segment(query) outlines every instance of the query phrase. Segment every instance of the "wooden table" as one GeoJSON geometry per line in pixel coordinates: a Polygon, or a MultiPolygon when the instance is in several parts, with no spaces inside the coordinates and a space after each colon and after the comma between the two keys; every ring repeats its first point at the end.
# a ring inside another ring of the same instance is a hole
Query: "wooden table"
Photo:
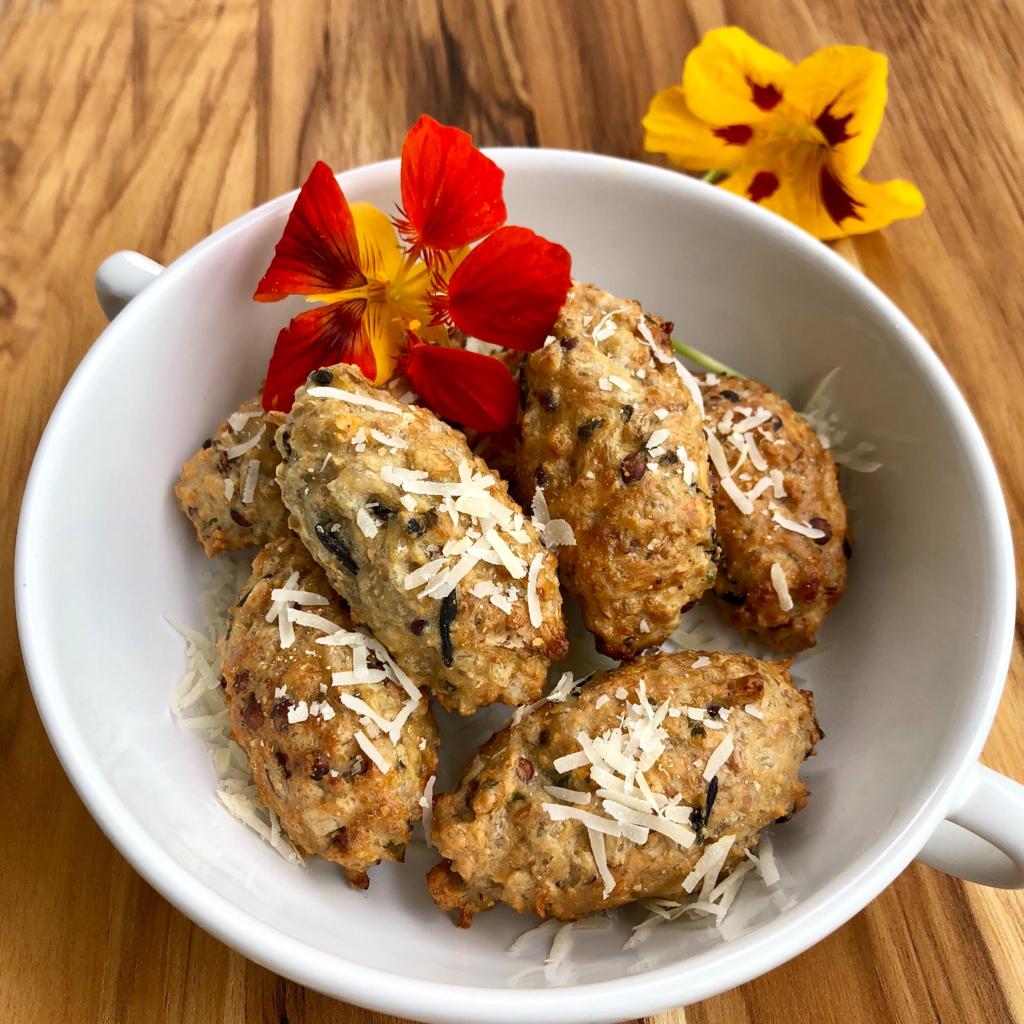
{"type": "MultiPolygon", "coordinates": [[[[133,247],[165,262],[249,207],[295,186],[318,156],[340,169],[397,154],[407,125],[423,110],[472,130],[480,144],[567,146],[641,159],[639,120],[653,91],[676,80],[684,55],[704,30],[732,21],[794,58],[831,42],[864,43],[892,58],[890,113],[868,170],[874,178],[904,175],[918,182],[930,205],[924,217],[839,247],[893,298],[930,338],[971,402],[994,452],[1010,506],[1020,560],[1024,547],[1024,463],[1021,459],[1024,249],[1021,200],[1024,9],[1017,3],[770,0],[537,0],[520,3],[278,0],[0,0],[0,458],[9,498],[3,518],[3,577],[10,579],[18,501],[37,441],[60,390],[104,323],[92,292],[91,271],[112,250],[133,247]]],[[[8,808],[0,845],[0,1020],[17,1024],[64,1022],[380,1022],[384,1018],[328,999],[260,969],[195,927],[144,883],[105,839],[70,787],[44,735],[26,684],[17,642],[12,595],[3,590],[1,656],[6,697],[0,704],[0,759],[8,808]]],[[[731,993],[657,1018],[657,1022],[1024,1022],[1024,894],[986,890],[914,865],[854,921],[796,960],[731,993]]],[[[987,764],[1010,775],[1024,776],[1024,666],[1021,628],[1004,702],[984,754],[987,764]]]]}

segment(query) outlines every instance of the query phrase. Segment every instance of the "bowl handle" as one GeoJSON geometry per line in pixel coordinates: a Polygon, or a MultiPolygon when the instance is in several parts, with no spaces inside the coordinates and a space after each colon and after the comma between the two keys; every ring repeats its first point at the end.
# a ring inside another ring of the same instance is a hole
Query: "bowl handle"
{"type": "Polygon", "coordinates": [[[953,876],[988,886],[1011,889],[1024,888],[1024,786],[980,764],[975,764],[958,784],[950,811],[918,856],[919,860],[953,876]]]}
{"type": "Polygon", "coordinates": [[[166,268],[162,265],[137,252],[125,250],[115,253],[104,260],[95,273],[94,284],[98,300],[107,318],[111,320],[140,292],[166,268]]]}

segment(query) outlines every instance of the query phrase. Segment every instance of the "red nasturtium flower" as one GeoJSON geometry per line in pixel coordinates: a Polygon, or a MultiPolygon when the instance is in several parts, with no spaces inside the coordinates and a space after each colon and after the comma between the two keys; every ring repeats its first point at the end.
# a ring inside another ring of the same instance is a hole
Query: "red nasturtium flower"
{"type": "Polygon", "coordinates": [[[340,361],[353,363],[374,383],[384,383],[399,369],[427,405],[441,416],[477,430],[494,432],[508,425],[514,416],[517,388],[506,366],[498,359],[451,345],[450,329],[481,340],[521,350],[538,349],[549,332],[569,291],[571,261],[568,251],[524,228],[501,226],[506,218],[500,168],[474,147],[468,134],[423,116],[410,131],[403,147],[401,179],[402,206],[393,222],[369,203],[349,204],[329,167],[319,161],[300,191],[270,265],[253,298],[272,302],[294,294],[322,304],[295,317],[280,333],[269,365],[263,401],[266,409],[289,410],[296,390],[314,369],[340,361]]]}
{"type": "Polygon", "coordinates": [[[402,204],[396,225],[403,239],[415,250],[423,250],[428,254],[459,249],[479,240],[505,222],[507,215],[502,193],[504,172],[474,146],[470,135],[460,129],[440,125],[424,114],[409,131],[403,144],[401,168],[401,190],[402,204]]]}

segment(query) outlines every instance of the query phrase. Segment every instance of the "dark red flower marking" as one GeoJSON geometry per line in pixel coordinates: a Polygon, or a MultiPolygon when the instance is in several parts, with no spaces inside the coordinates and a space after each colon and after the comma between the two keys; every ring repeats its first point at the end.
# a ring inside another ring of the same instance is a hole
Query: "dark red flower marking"
{"type": "Polygon", "coordinates": [[[864,220],[858,211],[864,204],[854,199],[826,162],[821,168],[820,177],[821,196],[823,204],[830,218],[838,225],[846,218],[864,220]]]}
{"type": "Polygon", "coordinates": [[[277,301],[289,295],[323,294],[360,286],[366,280],[359,267],[359,252],[353,219],[346,199],[329,166],[319,160],[300,190],[271,263],[256,289],[254,300],[266,302],[277,301]]]}
{"type": "Polygon", "coordinates": [[[762,85],[757,83],[747,75],[746,81],[750,88],[753,102],[760,109],[767,112],[775,108],[782,99],[782,93],[772,84],[762,85]]]}
{"type": "Polygon", "coordinates": [[[269,365],[263,396],[264,410],[290,411],[296,389],[304,384],[309,374],[320,367],[343,361],[355,364],[371,383],[376,377],[376,361],[368,338],[362,326],[364,304],[360,299],[317,307],[298,315],[279,333],[269,365]]]}
{"type": "Polygon", "coordinates": [[[475,147],[469,134],[457,128],[443,125],[423,114],[406,136],[402,151],[401,172],[402,207],[396,225],[402,237],[414,247],[431,251],[456,249],[476,241],[503,224],[507,216],[502,196],[503,171],[475,147]]]}
{"type": "Polygon", "coordinates": [[[496,358],[462,349],[424,343],[413,337],[399,362],[399,369],[407,375],[414,389],[427,406],[443,418],[480,432],[494,432],[506,428],[514,419],[518,402],[518,388],[507,367],[496,358]]]}
{"type": "Polygon", "coordinates": [[[835,101],[832,102],[822,112],[815,121],[815,125],[822,133],[828,145],[833,147],[853,137],[853,134],[847,131],[847,127],[853,116],[852,112],[838,118],[831,112],[835,101]]]}
{"type": "Polygon", "coordinates": [[[754,176],[747,188],[747,194],[752,201],[759,202],[768,198],[775,193],[779,186],[779,179],[773,172],[761,171],[754,176]]]}
{"type": "Polygon", "coordinates": [[[737,124],[713,129],[713,134],[728,144],[741,146],[747,144],[753,136],[753,130],[750,126],[742,124],[737,124]]]}
{"type": "Polygon", "coordinates": [[[551,330],[571,286],[571,257],[563,247],[545,239],[525,227],[500,227],[472,250],[454,271],[445,289],[433,301],[436,323],[451,323],[471,337],[515,349],[529,351],[540,347],[551,330]]]}

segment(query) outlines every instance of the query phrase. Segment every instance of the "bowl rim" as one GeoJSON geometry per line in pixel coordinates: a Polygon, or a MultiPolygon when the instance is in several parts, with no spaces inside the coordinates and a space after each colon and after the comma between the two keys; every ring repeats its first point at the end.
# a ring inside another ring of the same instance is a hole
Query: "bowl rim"
{"type": "MultiPolygon", "coordinates": [[[[59,436],[73,427],[74,406],[88,391],[96,369],[121,336],[129,337],[136,321],[161,300],[165,287],[221,243],[291,204],[297,190],[269,200],[210,234],[176,259],[99,335],[74,371],[54,409],[40,441],[25,490],[18,524],[15,569],[16,610],[26,673],[50,742],[75,789],[106,835],[146,881],[201,927],[254,961],[331,996],[396,1016],[468,1024],[520,1024],[524,1018],[568,1024],[629,1019],[709,998],[771,970],[816,943],[863,908],[901,872],[922,847],[952,804],[957,784],[976,762],[1000,700],[1011,651],[1015,600],[1012,537],[998,476],[981,432],[957,386],[924,338],[879,288],[830,249],[775,214],[734,195],[672,171],[624,159],[577,151],[510,147],[486,150],[508,173],[557,166],[614,174],[622,184],[654,182],[684,202],[703,203],[726,216],[748,221],[751,230],[772,235],[778,243],[816,263],[877,308],[891,325],[893,344],[901,345],[925,384],[931,387],[963,443],[964,454],[981,484],[978,493],[984,536],[999,569],[989,585],[996,613],[987,636],[982,684],[940,764],[919,787],[918,798],[863,855],[793,908],[748,934],[675,963],[623,978],[555,988],[508,988],[461,985],[410,977],[355,963],[283,934],[199,882],[136,823],[90,755],[74,724],[40,626],[44,619],[32,615],[37,585],[33,567],[35,513],[49,484],[49,454],[59,436]]],[[[355,190],[395,175],[400,161],[392,159],[355,168],[338,175],[344,187],[355,190]]]]}

